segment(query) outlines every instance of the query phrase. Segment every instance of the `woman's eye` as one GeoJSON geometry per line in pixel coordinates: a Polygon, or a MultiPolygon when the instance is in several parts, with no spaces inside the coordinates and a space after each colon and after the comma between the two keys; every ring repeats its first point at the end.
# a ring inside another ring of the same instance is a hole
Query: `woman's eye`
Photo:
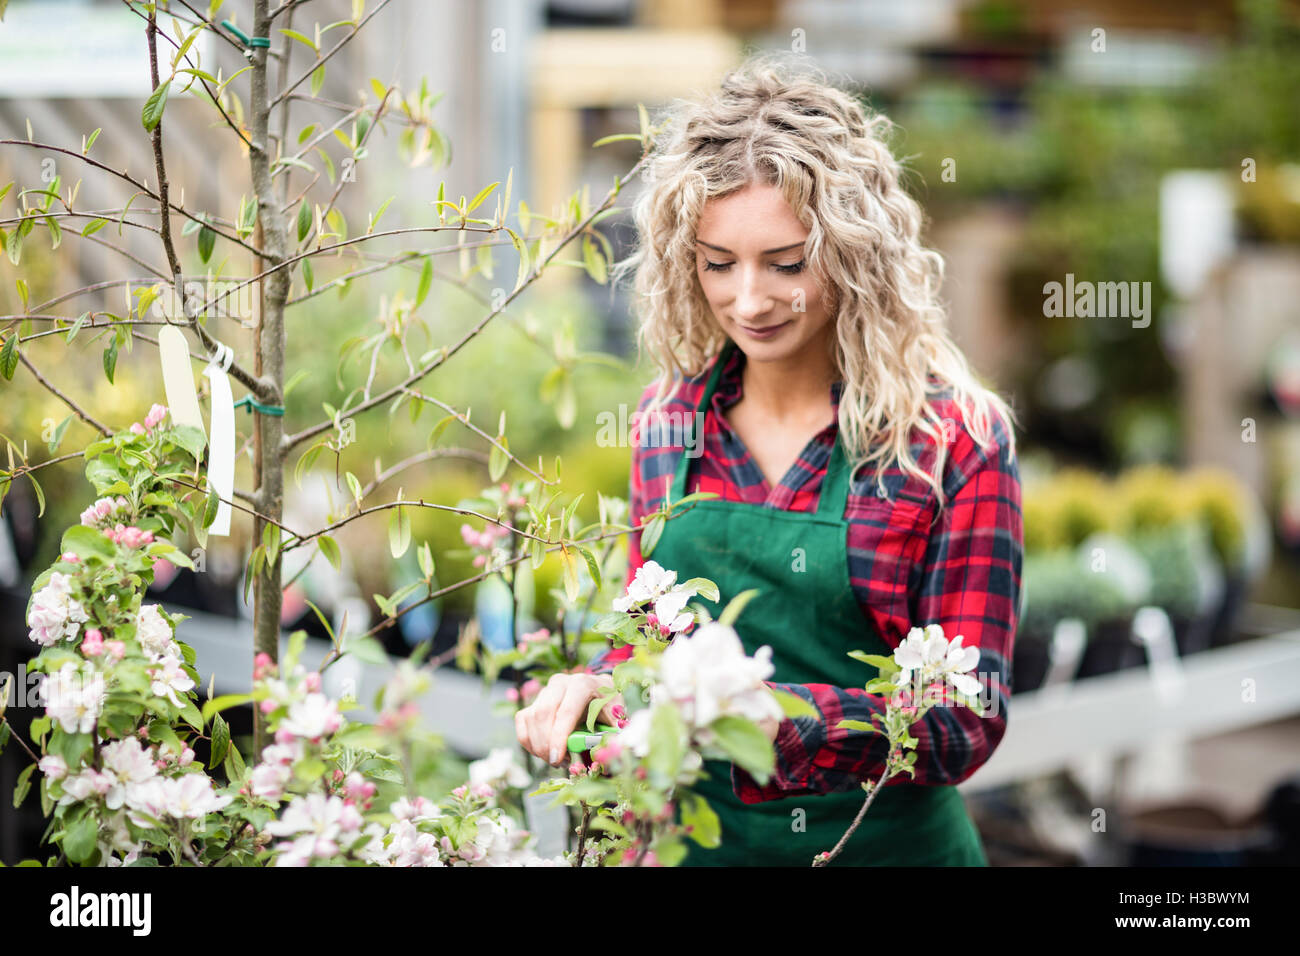
{"type": "MultiPolygon", "coordinates": [[[[779,273],[790,275],[801,273],[804,269],[807,260],[800,260],[799,262],[788,265],[775,265],[774,267],[779,273]]],[[[724,272],[730,268],[733,263],[717,263],[704,259],[704,271],[715,271],[724,272]]]]}

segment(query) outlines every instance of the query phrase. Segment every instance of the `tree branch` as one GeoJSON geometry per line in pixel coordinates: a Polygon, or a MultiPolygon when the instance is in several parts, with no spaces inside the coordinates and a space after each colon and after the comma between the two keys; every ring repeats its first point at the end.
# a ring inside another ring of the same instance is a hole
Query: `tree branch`
{"type": "Polygon", "coordinates": [[[107,438],[113,434],[111,430],[89,414],[45,377],[30,361],[21,350],[15,352],[19,359],[42,385],[65,404],[84,421],[93,427],[107,438]]]}

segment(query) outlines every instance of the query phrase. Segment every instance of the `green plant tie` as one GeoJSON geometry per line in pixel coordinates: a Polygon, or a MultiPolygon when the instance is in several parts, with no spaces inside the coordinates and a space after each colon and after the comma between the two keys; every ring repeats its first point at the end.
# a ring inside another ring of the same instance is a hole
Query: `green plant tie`
{"type": "Polygon", "coordinates": [[[277,416],[283,416],[285,411],[283,406],[266,405],[257,402],[252,395],[246,395],[245,397],[233,403],[233,407],[248,406],[248,410],[250,414],[255,410],[263,414],[277,416]]]}
{"type": "Polygon", "coordinates": [[[262,47],[269,48],[270,42],[268,37],[250,37],[243,33],[231,20],[223,20],[221,24],[223,27],[236,36],[246,47],[250,48],[262,47]]]}

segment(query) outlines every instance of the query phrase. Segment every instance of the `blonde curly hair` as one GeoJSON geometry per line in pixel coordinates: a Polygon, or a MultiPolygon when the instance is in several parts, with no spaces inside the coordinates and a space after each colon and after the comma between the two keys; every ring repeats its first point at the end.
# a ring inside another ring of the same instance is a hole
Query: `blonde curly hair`
{"type": "Polygon", "coordinates": [[[844,382],[837,417],[852,476],[867,464],[877,463],[877,484],[884,494],[883,467],[892,462],[933,486],[943,509],[943,470],[952,436],[931,400],[950,390],[979,446],[995,445],[993,411],[1005,417],[1008,448],[1014,454],[1013,412],[1006,402],[976,379],[965,356],[951,339],[939,293],[944,267],[940,254],[921,245],[922,210],[899,183],[904,170],[884,142],[895,126],[884,114],[867,112],[855,97],[826,83],[822,71],[798,69],[772,54],[761,54],[727,75],[716,92],[668,108],[666,133],[657,140],[648,162],[648,184],[632,205],[638,236],[634,251],[610,270],[615,282],[634,272],[638,348],[659,369],[658,390],[644,413],[647,419],[676,393],[682,378],[699,376],[728,341],[705,300],[696,272],[695,233],[705,203],[758,181],[778,187],[809,232],[804,252],[812,278],[827,292],[835,328],[832,359],[844,382]],[[914,428],[933,438],[937,450],[933,474],[923,470],[909,447],[914,428]]]}

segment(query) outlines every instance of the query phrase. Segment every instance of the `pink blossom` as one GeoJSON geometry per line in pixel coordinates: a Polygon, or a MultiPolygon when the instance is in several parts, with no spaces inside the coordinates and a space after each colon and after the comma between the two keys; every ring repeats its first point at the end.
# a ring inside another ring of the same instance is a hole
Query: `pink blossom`
{"type": "Polygon", "coordinates": [[[102,633],[98,628],[90,628],[85,631],[81,645],[82,653],[87,656],[94,657],[100,656],[104,651],[104,645],[102,633]]]}
{"type": "Polygon", "coordinates": [[[138,422],[134,422],[130,427],[131,432],[137,435],[142,435],[146,434],[146,429],[138,422]]]}
{"type": "Polygon", "coordinates": [[[494,795],[495,791],[491,785],[485,783],[476,784],[470,789],[473,796],[485,799],[490,798],[494,795]]]}
{"type": "Polygon", "coordinates": [[[486,563],[486,555],[480,554],[473,559],[472,564],[476,567],[483,567],[486,563]]]}
{"type": "Polygon", "coordinates": [[[616,741],[609,741],[611,742],[595,749],[592,753],[592,757],[596,762],[608,766],[616,759],[623,749],[621,745],[616,741]]]}
{"type": "Polygon", "coordinates": [[[275,665],[268,653],[260,652],[256,656],[254,662],[254,680],[261,680],[275,673],[275,665]]]}
{"type": "Polygon", "coordinates": [[[261,702],[260,708],[265,715],[271,714],[276,709],[277,704],[274,700],[266,699],[261,702]]]}
{"type": "Polygon", "coordinates": [[[61,559],[65,562],[75,564],[80,563],[80,559],[79,556],[72,552],[66,552],[61,555],[61,559]]]}
{"type": "Polygon", "coordinates": [[[193,762],[195,755],[193,749],[187,746],[185,747],[180,756],[178,762],[181,767],[187,766],[193,762]]]}
{"type": "Polygon", "coordinates": [[[128,548],[136,548],[152,542],[153,538],[152,532],[142,530],[134,525],[120,529],[116,537],[117,543],[128,548]]]}
{"type": "Polygon", "coordinates": [[[551,633],[549,628],[544,627],[534,631],[525,633],[520,636],[520,641],[521,645],[525,645],[529,643],[542,643],[550,639],[551,633]]]}
{"type": "Polygon", "coordinates": [[[512,702],[518,702],[519,698],[519,693],[517,689],[513,687],[509,687],[505,692],[506,699],[512,702]]]}
{"type": "Polygon", "coordinates": [[[305,675],[303,683],[306,690],[310,692],[317,692],[320,688],[320,674],[317,672],[311,672],[305,675]]]}
{"type": "Polygon", "coordinates": [[[467,786],[462,785],[452,790],[453,795],[460,799],[464,799],[467,794],[467,786]]]}
{"type": "Polygon", "coordinates": [[[104,643],[104,647],[114,660],[121,660],[125,653],[125,642],[120,640],[111,640],[104,643]]]}
{"type": "Polygon", "coordinates": [[[539,680],[532,678],[527,681],[522,685],[521,690],[522,698],[526,701],[537,695],[540,691],[542,686],[539,680]]]}
{"type": "Polygon", "coordinates": [[[163,421],[168,412],[167,407],[160,404],[154,403],[144,421],[145,428],[151,430],[163,421]]]}

